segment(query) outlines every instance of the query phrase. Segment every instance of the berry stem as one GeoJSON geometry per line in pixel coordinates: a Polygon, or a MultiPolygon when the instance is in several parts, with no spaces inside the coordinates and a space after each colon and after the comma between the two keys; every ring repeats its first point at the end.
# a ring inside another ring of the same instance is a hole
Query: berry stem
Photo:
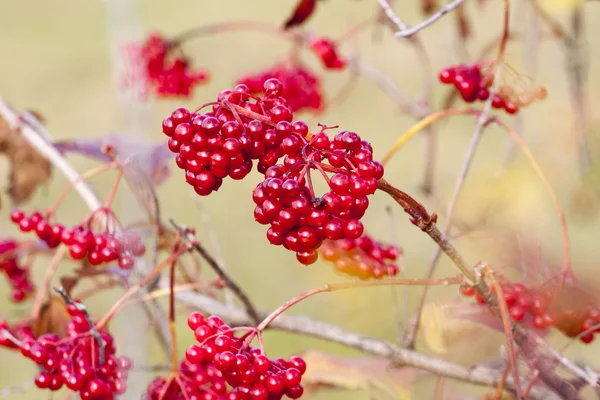
{"type": "Polygon", "coordinates": [[[487,267],[486,273],[490,276],[498,298],[499,309],[504,331],[505,333],[509,363],[513,378],[515,387],[515,391],[519,399],[525,397],[522,395],[523,391],[520,383],[519,372],[516,360],[517,357],[514,346],[514,340],[512,332],[512,323],[502,286],[496,278],[495,274],[490,267],[487,267]]]}
{"type": "Polygon", "coordinates": [[[118,164],[115,162],[110,162],[112,163],[105,164],[92,169],[78,176],[75,181],[70,181],[68,185],[64,188],[50,208],[46,211],[49,216],[53,215],[59,206],[70,192],[76,185],[78,183],[86,180],[96,175],[116,167],[118,164]]]}
{"type": "Polygon", "coordinates": [[[114,304],[102,319],[97,322],[96,325],[97,329],[102,329],[107,323],[119,310],[126,300],[135,294],[145,285],[150,282],[165,268],[171,265],[172,261],[177,259],[187,251],[187,249],[183,248],[175,252],[167,259],[158,265],[138,283],[130,287],[128,291],[114,304]]]}
{"type": "Polygon", "coordinates": [[[105,201],[104,205],[104,209],[109,210],[110,210],[113,201],[123,176],[124,176],[124,166],[123,166],[119,164],[119,170],[118,174],[113,183],[105,201]]]}
{"type": "Polygon", "coordinates": [[[504,122],[500,119],[494,118],[493,122],[494,122],[504,129],[512,138],[520,149],[531,165],[538,177],[541,181],[547,193],[550,198],[558,216],[561,230],[563,253],[562,271],[560,272],[565,276],[571,272],[570,241],[565,214],[554,191],[542,169],[529,148],[518,133],[516,132],[504,122]]]}
{"type": "Polygon", "coordinates": [[[422,119],[414,125],[401,136],[387,152],[384,156],[381,161],[383,165],[387,164],[397,151],[401,149],[406,143],[410,139],[425,128],[437,121],[444,118],[455,115],[477,115],[482,111],[475,109],[464,109],[460,110],[456,109],[446,109],[429,115],[422,119]]]}
{"type": "Polygon", "coordinates": [[[464,278],[461,276],[448,278],[431,280],[417,279],[389,279],[376,281],[342,282],[344,283],[327,284],[319,288],[313,289],[298,296],[288,301],[276,309],[269,315],[257,326],[256,331],[258,333],[262,332],[275,318],[299,302],[319,293],[330,292],[360,287],[382,286],[393,285],[411,285],[415,286],[426,285],[434,285],[441,286],[456,285],[464,283],[464,278]]]}
{"type": "Polygon", "coordinates": [[[300,35],[282,29],[277,26],[257,21],[251,21],[239,20],[237,21],[230,21],[209,25],[192,28],[184,31],[172,38],[172,39],[168,42],[174,46],[178,46],[188,40],[214,34],[229,32],[240,30],[249,31],[254,31],[284,38],[284,39],[296,42],[300,41],[301,37],[300,35]]]}
{"type": "Polygon", "coordinates": [[[66,255],[69,247],[63,246],[54,253],[54,255],[48,264],[43,280],[36,294],[32,308],[31,317],[32,321],[38,321],[42,307],[48,296],[51,281],[59,264],[66,255]]]}
{"type": "MultiPolygon", "coordinates": [[[[509,0],[503,0],[503,31],[496,59],[494,63],[495,67],[502,62],[506,49],[510,33],[510,29],[509,25],[510,21],[510,13],[509,0]]],[[[492,70],[490,73],[491,74],[495,73],[492,70]]]]}

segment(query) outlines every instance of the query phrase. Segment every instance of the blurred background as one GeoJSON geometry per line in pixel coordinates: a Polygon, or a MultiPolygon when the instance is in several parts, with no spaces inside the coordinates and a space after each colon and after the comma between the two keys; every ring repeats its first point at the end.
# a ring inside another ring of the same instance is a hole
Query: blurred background
{"type": "MultiPolygon", "coordinates": [[[[282,39],[249,31],[232,31],[197,39],[183,45],[194,65],[211,70],[210,83],[198,87],[189,99],[142,99],[123,91],[124,43],[143,40],[149,32],[157,31],[168,37],[193,27],[235,20],[253,20],[279,25],[291,14],[295,0],[153,1],[109,0],[102,1],[25,0],[4,2],[0,16],[0,96],[16,108],[34,110],[44,117],[46,127],[56,139],[98,137],[115,132],[137,143],[163,142],[160,121],[178,105],[193,109],[216,98],[219,91],[232,87],[239,76],[266,68],[287,55],[291,45],[282,39]]],[[[600,285],[597,273],[600,181],[594,178],[599,171],[596,162],[585,176],[580,172],[564,46],[549,35],[550,30],[543,22],[534,20],[529,1],[511,1],[511,30],[521,36],[508,44],[506,78],[546,87],[549,97],[522,110],[517,117],[498,114],[522,135],[550,180],[567,215],[576,276],[595,291],[600,285]],[[523,39],[537,26],[540,40],[534,48],[523,39]]],[[[560,227],[552,204],[528,162],[519,154],[505,163],[510,141],[506,133],[493,125],[487,128],[457,207],[456,221],[469,227],[471,234],[455,241],[469,262],[484,260],[513,279],[521,279],[520,270],[536,265],[561,266],[560,227]]],[[[200,238],[210,244],[209,232],[216,233],[227,269],[261,308],[272,309],[300,293],[323,284],[349,280],[322,260],[308,267],[297,264],[293,253],[268,245],[264,228],[253,221],[251,192],[260,180],[256,173],[237,183],[227,181],[216,194],[200,199],[185,182],[183,175],[172,162],[171,178],[157,190],[164,216],[197,228],[200,238]],[[202,213],[211,216],[208,226],[202,213]]],[[[500,1],[465,1],[465,10],[473,31],[466,42],[457,35],[456,19],[450,14],[419,34],[434,70],[428,75],[408,41],[394,39],[386,26],[368,27],[342,45],[343,54],[354,55],[384,74],[411,99],[421,96],[425,81],[434,85],[431,109],[439,110],[450,89],[437,81],[437,72],[445,66],[478,59],[481,50],[502,32],[502,10],[500,1]]],[[[444,213],[476,121],[471,117],[455,117],[436,124],[438,144],[432,197],[419,190],[425,165],[424,138],[421,134],[407,144],[386,167],[386,179],[423,202],[445,224],[444,213]]],[[[398,341],[405,303],[400,290],[383,287],[350,290],[317,296],[294,307],[289,313],[309,315],[361,333],[390,341],[398,341]]],[[[344,101],[320,115],[298,114],[313,130],[318,122],[354,131],[372,143],[378,159],[416,120],[401,113],[397,104],[366,77],[358,78],[344,101]]],[[[417,349],[468,364],[498,356],[503,335],[465,322],[459,335],[447,312],[429,312],[424,322],[427,332],[417,343],[417,349]]],[[[385,242],[397,241],[405,251],[400,266],[405,277],[421,277],[435,247],[384,194],[374,195],[364,220],[368,233],[385,242]]],[[[366,391],[324,389],[316,393],[314,399],[341,399],[432,398],[435,378],[407,372],[398,376],[347,378],[366,391]]],[[[303,28],[334,39],[378,13],[376,0],[331,0],[320,2],[316,13],[303,28]]],[[[590,113],[589,130],[590,152],[597,156],[599,68],[600,4],[586,4],[584,22],[587,69],[586,96],[590,113]]],[[[167,364],[153,337],[141,337],[145,316],[133,307],[111,324],[121,352],[127,353],[129,342],[139,340],[137,365],[167,364]]],[[[295,335],[269,331],[265,338],[269,356],[287,356],[312,348],[347,357],[361,356],[345,348],[295,335]]],[[[0,388],[28,383],[34,372],[33,363],[5,350],[0,350],[0,388]]],[[[324,72],[313,55],[303,54],[304,61],[322,76],[326,96],[332,98],[348,84],[351,72],[324,72]]],[[[51,183],[41,188],[24,208],[28,211],[48,207],[67,183],[57,170],[51,183]]],[[[31,302],[15,305],[8,300],[8,288],[0,283],[0,316],[13,321],[28,314],[31,302]]],[[[73,225],[88,213],[82,201],[72,194],[58,211],[59,219],[73,225]]],[[[597,340],[589,345],[570,345],[567,355],[597,367],[600,345],[597,340]]],[[[406,23],[415,24],[423,19],[420,1],[397,2],[396,10],[406,23]]],[[[131,223],[140,212],[129,194],[121,191],[115,208],[131,223]]],[[[115,290],[88,300],[92,313],[102,315],[122,292],[115,290]]],[[[485,391],[447,381],[443,398],[458,399],[485,391]]],[[[122,398],[135,400],[153,373],[138,371],[130,373],[131,392],[122,398]]],[[[552,16],[569,27],[570,5],[540,1],[552,16]]],[[[428,298],[432,304],[445,304],[458,296],[455,288],[433,288],[428,298]]],[[[109,172],[91,180],[98,193],[105,197],[115,176],[109,172]]],[[[179,309],[181,352],[194,338],[184,324],[187,310],[179,309]]],[[[2,236],[18,235],[8,220],[10,206],[7,197],[2,212],[2,236]]],[[[13,392],[7,399],[48,399],[46,391],[13,392]]],[[[69,161],[81,173],[98,163],[74,155],[69,161]]],[[[458,273],[443,256],[435,276],[451,276],[458,273]]],[[[40,259],[32,269],[38,283],[48,259],[40,259]]],[[[410,309],[414,309],[419,288],[407,289],[410,309]]],[[[569,341],[559,333],[548,337],[558,347],[569,341]]],[[[0,186],[7,187],[6,173],[0,173],[0,186]]],[[[1,159],[0,172],[9,170],[8,162],[1,159]]],[[[472,300],[460,299],[467,309],[472,300]]],[[[61,391],[54,398],[66,398],[61,391]]]]}

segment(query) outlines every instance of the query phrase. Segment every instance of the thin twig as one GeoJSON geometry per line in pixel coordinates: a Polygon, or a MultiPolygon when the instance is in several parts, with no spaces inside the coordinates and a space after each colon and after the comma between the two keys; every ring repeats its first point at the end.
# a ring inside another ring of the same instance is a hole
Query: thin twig
{"type": "Polygon", "coordinates": [[[74,307],[83,314],[90,328],[90,333],[94,338],[98,344],[99,348],[99,362],[101,365],[105,363],[105,351],[106,343],[102,337],[100,333],[96,327],[86,307],[81,303],[73,301],[66,292],[63,287],[53,287],[54,291],[58,293],[63,299],[65,303],[74,307]]]}
{"type": "MultiPolygon", "coordinates": [[[[452,225],[452,221],[458,200],[469,172],[485,127],[488,122],[488,118],[491,108],[492,99],[495,94],[495,90],[492,90],[489,97],[484,106],[482,111],[479,116],[477,122],[464,158],[462,166],[456,180],[453,193],[446,210],[446,224],[443,229],[444,235],[448,236],[452,225]]],[[[409,347],[413,347],[419,327],[421,315],[426,299],[429,287],[423,286],[420,291],[419,298],[417,305],[416,318],[407,334],[405,344],[409,347]]],[[[436,247],[430,261],[425,275],[426,279],[431,279],[435,271],[442,250],[440,247],[436,247]]]]}
{"type": "Polygon", "coordinates": [[[188,242],[191,249],[197,251],[201,257],[205,260],[224,283],[238,298],[244,305],[249,315],[253,318],[253,323],[257,324],[261,321],[252,302],[245,292],[239,287],[219,265],[219,264],[194,237],[193,233],[188,230],[188,229],[177,224],[172,220],[169,221],[173,226],[188,242]]]}
{"type": "MultiPolygon", "coordinates": [[[[424,21],[417,25],[409,29],[404,23],[399,24],[400,20],[389,6],[389,10],[384,9],[387,16],[393,21],[394,21],[400,30],[394,34],[397,37],[411,37],[416,33],[432,24],[436,21],[455,9],[457,7],[461,5],[464,0],[454,0],[453,2],[439,9],[439,10],[424,21]]],[[[383,5],[384,1],[379,0],[379,4],[383,5]]]]}

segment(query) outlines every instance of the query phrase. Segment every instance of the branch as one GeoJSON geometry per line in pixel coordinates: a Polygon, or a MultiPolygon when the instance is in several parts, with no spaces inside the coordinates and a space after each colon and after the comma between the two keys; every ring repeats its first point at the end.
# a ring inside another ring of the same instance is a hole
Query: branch
{"type": "Polygon", "coordinates": [[[219,265],[217,261],[213,258],[193,235],[189,230],[176,224],[172,219],[170,222],[177,231],[189,242],[189,246],[200,254],[200,255],[211,267],[214,271],[225,284],[240,300],[244,305],[248,313],[252,318],[254,324],[258,324],[262,320],[259,316],[253,304],[247,295],[229,276],[219,265]]]}
{"type": "Polygon", "coordinates": [[[73,301],[68,295],[63,287],[54,287],[54,291],[58,293],[62,298],[65,303],[74,307],[83,314],[90,328],[90,333],[96,341],[99,347],[99,362],[101,365],[105,363],[105,351],[106,343],[100,334],[93,321],[87,309],[83,304],[73,301]]]}
{"type": "MultiPolygon", "coordinates": [[[[377,187],[389,194],[411,217],[411,222],[431,237],[450,258],[459,269],[471,283],[473,287],[497,317],[501,316],[500,308],[497,296],[493,293],[477,271],[472,267],[449,241],[446,235],[442,233],[436,225],[437,216],[435,213],[430,215],[424,207],[414,199],[404,192],[398,189],[381,179],[377,187]]],[[[552,367],[540,361],[537,366],[540,373],[540,378],[555,392],[565,399],[580,399],[577,391],[565,380],[557,375],[552,367]]],[[[528,360],[537,359],[535,344],[531,342],[525,329],[512,321],[511,326],[516,342],[528,360]]],[[[537,343],[544,343],[540,338],[537,343]]]]}
{"type": "MultiPolygon", "coordinates": [[[[58,168],[84,201],[92,213],[100,208],[104,205],[98,196],[87,182],[81,179],[81,175],[77,172],[55,147],[52,142],[52,136],[46,129],[29,114],[22,117],[18,112],[11,107],[0,97],[0,115],[10,124],[15,128],[19,128],[21,133],[31,146],[46,157],[57,168],[58,168]]],[[[159,323],[157,330],[157,334],[168,353],[170,346],[170,337],[164,324],[159,323]]],[[[148,315],[152,315],[152,311],[148,307],[146,303],[142,303],[143,308],[148,315]]],[[[113,226],[118,231],[119,227],[119,223],[113,223],[109,221],[104,222],[113,226]]],[[[113,218],[109,213],[102,213],[103,218],[113,218]]],[[[155,306],[155,310],[161,310],[155,306]]]]}
{"type": "MultiPolygon", "coordinates": [[[[438,375],[482,386],[495,387],[500,383],[503,372],[483,366],[477,366],[470,368],[449,362],[445,360],[405,349],[395,344],[347,331],[337,326],[303,316],[296,316],[284,314],[274,319],[269,325],[269,329],[275,329],[309,336],[343,345],[372,355],[382,357],[389,360],[395,364],[402,364],[425,370],[438,375]]],[[[207,314],[217,315],[230,325],[239,326],[246,326],[252,323],[252,319],[244,309],[229,307],[218,301],[194,292],[177,292],[176,297],[179,302],[207,314]]],[[[540,386],[535,386],[530,393],[530,399],[560,399],[555,394],[540,386]]],[[[261,319],[267,317],[270,313],[263,310],[257,310],[258,315],[261,319]]],[[[513,381],[510,377],[506,384],[507,389],[514,390],[513,381]]],[[[168,287],[168,281],[163,278],[159,283],[159,287],[164,288],[168,287]]]]}
{"type": "Polygon", "coordinates": [[[421,30],[431,25],[445,15],[458,7],[465,0],[456,0],[441,8],[427,19],[414,27],[410,28],[403,22],[399,18],[394,12],[389,4],[384,0],[378,0],[380,5],[388,18],[397,26],[399,30],[395,34],[396,37],[404,37],[409,38],[421,30]]]}

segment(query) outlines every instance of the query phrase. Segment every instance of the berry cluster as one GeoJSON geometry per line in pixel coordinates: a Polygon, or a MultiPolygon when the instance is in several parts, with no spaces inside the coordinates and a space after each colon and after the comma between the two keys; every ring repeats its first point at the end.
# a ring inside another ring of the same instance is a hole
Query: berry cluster
{"type": "Polygon", "coordinates": [[[87,256],[88,262],[92,265],[117,261],[120,268],[124,270],[130,270],[135,264],[135,258],[144,255],[146,249],[140,237],[135,232],[126,232],[117,236],[107,232],[95,233],[83,225],[79,225],[71,229],[66,229],[62,224],[50,224],[40,212],[33,212],[30,216],[26,216],[21,210],[14,210],[11,214],[11,221],[19,226],[19,229],[23,232],[35,231],[40,240],[44,241],[50,248],[55,248],[61,244],[68,246],[71,256],[76,260],[82,260],[87,256]]]}
{"type": "Polygon", "coordinates": [[[166,96],[188,96],[191,92],[192,86],[208,81],[208,73],[205,71],[191,71],[187,60],[182,56],[174,56],[168,53],[176,47],[158,34],[152,34],[147,39],[140,49],[141,56],[145,64],[147,79],[159,95],[166,96]]]}
{"type": "MultiPolygon", "coordinates": [[[[592,305],[597,301],[591,296],[578,288],[570,286],[553,286],[542,288],[529,288],[520,283],[509,283],[502,283],[502,289],[511,317],[516,321],[523,321],[531,324],[534,328],[541,329],[554,327],[569,337],[575,337],[595,326],[600,324],[600,308],[592,305]]],[[[474,296],[479,304],[485,304],[484,299],[471,287],[461,287],[461,293],[468,297],[474,296]]],[[[600,332],[600,327],[579,337],[582,342],[589,343],[593,341],[595,333],[600,332]]],[[[496,288],[492,287],[493,292],[496,288]]]]}
{"type": "Polygon", "coordinates": [[[148,386],[144,400],[170,400],[191,399],[214,400],[241,400],[242,398],[239,393],[230,391],[222,374],[212,363],[206,362],[194,364],[187,360],[184,360],[180,363],[178,372],[181,379],[170,379],[162,377],[155,378],[148,386]]]}
{"type": "MultiPolygon", "coordinates": [[[[56,391],[65,386],[72,391],[79,392],[82,400],[113,400],[115,396],[125,393],[127,376],[132,364],[128,357],[116,357],[114,344],[112,336],[106,332],[100,332],[101,337],[105,344],[104,353],[104,363],[100,364],[100,348],[94,337],[90,333],[90,327],[83,313],[74,306],[69,306],[67,309],[71,317],[66,327],[66,338],[60,338],[57,334],[49,333],[41,335],[36,338],[31,328],[25,327],[18,329],[14,335],[18,342],[14,342],[9,339],[4,339],[0,344],[8,347],[20,349],[21,353],[39,366],[40,370],[35,379],[35,383],[38,388],[56,391]]],[[[0,321],[0,335],[4,329],[8,331],[7,323],[0,321]]]]}
{"type": "Polygon", "coordinates": [[[325,68],[335,70],[339,70],[344,69],[347,65],[347,60],[338,54],[335,43],[326,38],[318,37],[310,40],[309,45],[310,49],[318,56],[325,68]]]}
{"type": "Polygon", "coordinates": [[[365,234],[360,237],[355,239],[325,240],[320,250],[320,252],[324,259],[334,263],[336,270],[342,273],[357,277],[361,279],[370,279],[368,278],[380,279],[387,276],[395,276],[398,272],[398,268],[394,263],[402,252],[399,248],[393,245],[387,246],[365,234]]]}
{"type": "Polygon", "coordinates": [[[336,240],[345,238],[356,239],[362,235],[364,229],[361,220],[369,204],[368,196],[377,190],[377,180],[383,176],[383,166],[372,159],[372,146],[355,133],[347,131],[339,131],[331,141],[323,129],[309,140],[303,135],[293,135],[284,140],[281,147],[286,155],[283,163],[269,168],[264,175],[266,179],[257,186],[253,193],[253,199],[256,205],[254,213],[257,222],[270,226],[267,232],[267,238],[272,245],[283,245],[286,249],[296,252],[298,261],[306,265],[314,263],[318,257],[317,250],[325,239],[336,240]],[[330,191],[319,197],[315,196],[311,175],[312,169],[317,169],[325,178],[330,191]],[[328,177],[322,167],[331,167],[339,171],[328,177]]]}
{"type": "MultiPolygon", "coordinates": [[[[455,88],[459,91],[463,100],[470,103],[476,101],[487,101],[490,95],[489,88],[493,81],[493,77],[482,73],[481,66],[477,64],[465,65],[461,65],[449,67],[442,70],[439,75],[440,81],[445,84],[453,84],[455,88]]],[[[517,93],[513,88],[507,85],[500,85],[498,91],[494,96],[491,104],[494,109],[503,109],[510,114],[514,114],[518,112],[521,107],[527,106],[535,100],[542,100],[547,96],[546,91],[543,87],[538,87],[533,90],[527,89],[517,93]]]]}
{"type": "Polygon", "coordinates": [[[291,124],[292,112],[281,95],[281,82],[269,79],[264,85],[264,97],[254,100],[247,85],[238,85],[232,90],[223,91],[219,96],[219,101],[213,105],[213,111],[202,113],[191,113],[183,108],[178,108],[162,122],[162,130],[170,138],[168,144],[170,151],[177,153],[176,164],[186,172],[186,181],[193,186],[197,194],[205,196],[219,189],[224,178],[228,176],[235,180],[243,179],[252,170],[253,160],[258,160],[258,170],[263,172],[269,167],[276,164],[282,153],[281,144],[284,139],[298,129],[307,130],[304,123],[291,124]]]}
{"type": "Polygon", "coordinates": [[[281,96],[285,98],[290,109],[294,112],[302,110],[321,110],[324,105],[320,79],[305,67],[296,62],[294,63],[284,63],[278,64],[268,69],[255,74],[241,77],[237,82],[246,85],[249,89],[251,93],[256,94],[262,93],[265,82],[270,79],[278,79],[283,85],[283,90],[281,96]]]}
{"type": "Polygon", "coordinates": [[[27,268],[22,268],[18,263],[17,253],[18,249],[18,243],[12,240],[2,240],[0,243],[0,271],[3,271],[6,275],[11,285],[12,289],[11,299],[15,302],[20,302],[26,299],[34,290],[34,283],[30,280],[29,271],[27,268]]]}
{"type": "Polygon", "coordinates": [[[274,400],[281,399],[284,395],[295,400],[303,395],[303,389],[301,383],[302,375],[306,370],[306,364],[301,357],[292,357],[287,361],[283,359],[270,360],[260,349],[250,347],[240,338],[234,336],[234,332],[220,318],[213,316],[206,318],[198,312],[193,312],[188,319],[188,325],[194,332],[196,339],[201,345],[191,345],[186,352],[186,358],[191,364],[203,366],[210,362],[221,373],[227,383],[234,389],[232,393],[238,393],[239,399],[268,400],[274,400]]]}

